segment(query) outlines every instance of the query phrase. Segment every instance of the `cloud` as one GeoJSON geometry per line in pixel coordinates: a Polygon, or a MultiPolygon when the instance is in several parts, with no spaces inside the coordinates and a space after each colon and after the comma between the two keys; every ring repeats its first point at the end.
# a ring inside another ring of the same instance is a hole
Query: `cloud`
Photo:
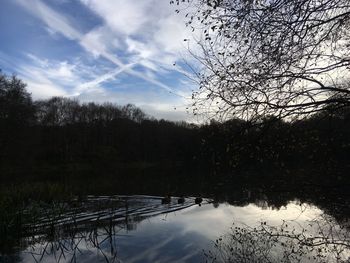
{"type": "Polygon", "coordinates": [[[159,103],[150,103],[148,104],[139,104],[138,106],[143,110],[149,115],[151,116],[155,116],[159,119],[164,119],[174,121],[182,121],[195,122],[195,120],[192,115],[187,112],[185,108],[187,107],[183,104],[179,105],[173,105],[166,103],[161,104],[159,103]]]}
{"type": "Polygon", "coordinates": [[[142,59],[152,60],[162,64],[171,65],[179,59],[182,59],[183,54],[187,47],[184,43],[183,39],[190,39],[194,36],[189,27],[185,27],[185,12],[176,15],[174,7],[170,5],[168,1],[150,0],[137,1],[121,0],[81,0],[81,2],[106,21],[104,27],[108,27],[110,31],[126,45],[129,53],[142,59]]]}
{"type": "Polygon", "coordinates": [[[14,0],[19,4],[32,13],[32,15],[39,17],[53,32],[58,32],[62,34],[69,39],[74,40],[82,38],[80,32],[75,29],[68,24],[70,24],[67,18],[61,15],[50,8],[39,0],[14,0]]]}
{"type": "MultiPolygon", "coordinates": [[[[92,101],[102,103],[108,101],[123,105],[129,103],[133,103],[139,107],[149,115],[161,119],[176,121],[184,120],[193,121],[191,117],[186,111],[187,100],[181,97],[168,96],[168,91],[147,88],[143,82],[133,82],[126,84],[119,80],[117,85],[112,88],[106,88],[112,85],[111,81],[115,82],[115,77],[124,72],[119,67],[109,71],[105,68],[96,67],[93,65],[89,66],[76,59],[70,61],[60,61],[43,59],[33,54],[27,54],[24,56],[30,60],[20,61],[16,61],[18,73],[23,80],[28,84],[28,89],[32,94],[34,99],[46,99],[55,96],[63,96],[76,98],[83,102],[88,102],[92,101]],[[109,85],[101,86],[105,83],[109,85]]],[[[178,92],[181,93],[183,88],[178,87],[178,92]]],[[[187,82],[181,84],[187,87],[187,82]]],[[[132,66],[132,63],[125,66],[132,66]]]]}
{"type": "Polygon", "coordinates": [[[25,79],[25,81],[28,85],[27,88],[30,93],[33,94],[34,99],[46,99],[50,98],[54,96],[63,96],[61,97],[69,96],[66,91],[52,82],[47,79],[40,77],[40,81],[39,78],[34,79],[25,79]]]}
{"type": "Polygon", "coordinates": [[[25,66],[27,67],[20,67],[19,72],[25,83],[27,83],[27,88],[29,92],[33,94],[34,99],[45,99],[54,96],[69,96],[66,90],[59,85],[58,85],[46,76],[40,68],[25,66]]]}
{"type": "Polygon", "coordinates": [[[138,1],[122,0],[114,1],[116,0],[80,0],[87,6],[97,14],[101,16],[105,20],[107,25],[114,31],[128,35],[137,34],[141,31],[146,30],[147,32],[147,24],[149,17],[145,12],[150,6],[153,1],[147,0],[138,1]]]}
{"type": "Polygon", "coordinates": [[[72,62],[43,59],[33,54],[26,54],[26,58],[29,58],[29,62],[28,60],[17,61],[17,72],[22,79],[28,84],[28,89],[32,94],[35,99],[42,99],[54,96],[77,96],[84,92],[91,90],[103,92],[103,88],[99,84],[114,76],[118,75],[120,70],[110,72],[100,75],[105,69],[97,68],[93,66],[89,66],[76,59],[72,59],[72,62]]]}
{"type": "Polygon", "coordinates": [[[77,30],[71,26],[68,20],[63,16],[57,12],[53,10],[45,4],[39,0],[16,0],[17,2],[28,10],[34,15],[38,17],[52,29],[62,34],[69,39],[78,41],[86,50],[94,54],[98,54],[121,68],[131,75],[142,79],[159,87],[167,90],[174,94],[177,94],[172,88],[165,84],[155,79],[151,79],[148,75],[138,72],[127,66],[118,58],[113,54],[108,51],[104,50],[103,45],[98,42],[96,42],[96,38],[92,38],[86,37],[77,30]]]}
{"type": "Polygon", "coordinates": [[[186,108],[191,91],[182,87],[179,81],[183,78],[177,72],[186,72],[181,66],[173,67],[173,63],[181,60],[184,49],[183,38],[188,37],[188,29],[183,27],[183,17],[176,15],[173,8],[167,1],[147,0],[139,1],[115,0],[80,0],[82,4],[89,8],[95,14],[103,19],[103,23],[90,27],[89,31],[79,31],[81,21],[76,17],[68,17],[55,10],[42,0],[14,0],[42,22],[50,35],[57,39],[61,37],[74,41],[90,55],[79,59],[77,55],[68,61],[40,59],[32,54],[28,55],[33,64],[25,63],[20,67],[36,97],[48,97],[53,95],[66,96],[75,96],[83,101],[95,101],[99,102],[112,101],[120,104],[133,103],[157,117],[174,120],[187,119],[186,108]],[[126,83],[132,83],[133,88],[128,87],[126,83]],[[141,85],[137,84],[140,80],[146,82],[141,85]],[[125,74],[129,75],[127,79],[125,74]]]}
{"type": "Polygon", "coordinates": [[[184,45],[184,39],[190,39],[193,35],[189,28],[184,27],[184,18],[182,15],[178,15],[172,14],[173,15],[168,15],[164,17],[158,21],[157,29],[154,34],[153,40],[165,51],[171,53],[176,54],[186,49],[186,45],[184,45]]]}
{"type": "Polygon", "coordinates": [[[124,105],[130,103],[140,107],[143,111],[149,115],[160,119],[164,119],[174,121],[179,121],[183,120],[191,122],[195,122],[195,121],[192,115],[187,113],[188,109],[188,101],[181,97],[168,96],[168,93],[162,90],[161,91],[154,89],[145,89],[141,83],[137,84],[133,83],[126,86],[122,82],[116,87],[118,88],[97,90],[90,89],[82,93],[75,98],[82,102],[93,102],[102,103],[107,101],[121,105],[124,105]]]}
{"type": "Polygon", "coordinates": [[[106,31],[104,27],[99,27],[97,28],[92,30],[80,38],[80,43],[83,48],[92,53],[95,58],[98,58],[101,54],[101,52],[106,52],[107,48],[106,44],[104,43],[108,43],[104,38],[105,35],[109,35],[102,31],[106,31]]]}
{"type": "Polygon", "coordinates": [[[66,61],[51,61],[42,59],[32,54],[27,54],[27,57],[31,60],[18,62],[17,70],[21,78],[28,84],[27,88],[33,95],[34,99],[42,99],[54,96],[69,96],[70,94],[68,87],[73,87],[82,80],[78,74],[79,70],[75,64],[72,64],[66,61]]]}
{"type": "MultiPolygon", "coordinates": [[[[54,72],[53,68],[60,69],[59,63],[51,67],[49,60],[44,60],[37,57],[32,54],[28,54],[24,57],[29,58],[29,62],[25,60],[21,60],[17,58],[12,58],[8,55],[0,51],[0,63],[8,69],[15,67],[15,72],[10,72],[15,74],[27,84],[27,90],[33,95],[34,99],[43,99],[48,98],[54,96],[67,96],[69,95],[64,88],[60,85],[58,85],[56,81],[52,81],[47,73],[51,71],[51,77],[54,77],[52,73],[54,72]]],[[[61,65],[61,69],[58,75],[66,74],[71,75],[64,69],[66,65],[61,65]]]]}

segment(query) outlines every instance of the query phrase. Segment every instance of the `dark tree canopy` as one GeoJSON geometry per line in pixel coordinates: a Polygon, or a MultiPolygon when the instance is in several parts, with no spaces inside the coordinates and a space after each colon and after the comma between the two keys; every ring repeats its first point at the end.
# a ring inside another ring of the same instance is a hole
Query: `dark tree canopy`
{"type": "Polygon", "coordinates": [[[202,67],[196,73],[200,88],[193,94],[198,108],[210,105],[220,117],[228,117],[237,116],[247,118],[264,115],[273,115],[283,118],[300,117],[316,112],[326,107],[339,108],[350,104],[349,66],[350,58],[350,2],[346,0],[194,0],[183,1],[178,0],[174,3],[190,2],[187,25],[200,32],[201,37],[197,40],[201,51],[192,53],[202,67]]]}
{"type": "Polygon", "coordinates": [[[34,114],[35,110],[32,101],[30,93],[25,90],[26,84],[21,81],[21,80],[14,76],[10,77],[1,73],[0,70],[0,122],[6,125],[16,126],[26,124],[34,121],[34,114]]]}
{"type": "Polygon", "coordinates": [[[237,118],[222,122],[214,120],[207,124],[198,125],[181,122],[175,123],[148,117],[142,110],[131,104],[122,106],[109,103],[81,103],[71,98],[56,97],[32,102],[31,96],[25,89],[23,82],[14,77],[1,75],[0,98],[0,188],[4,189],[13,184],[18,185],[24,184],[24,190],[29,189],[37,194],[32,185],[40,184],[51,186],[57,184],[70,193],[120,192],[127,194],[138,192],[147,194],[177,192],[181,194],[194,192],[211,194],[220,192],[225,197],[227,192],[236,193],[231,189],[245,189],[248,185],[252,187],[261,186],[272,192],[277,188],[289,193],[290,189],[305,187],[302,192],[310,192],[310,185],[322,185],[338,199],[338,191],[330,191],[330,187],[340,185],[347,194],[350,177],[346,176],[350,168],[349,158],[350,146],[350,106],[331,112],[321,111],[309,118],[295,122],[287,122],[275,116],[263,116],[252,126],[250,122],[237,118]]]}

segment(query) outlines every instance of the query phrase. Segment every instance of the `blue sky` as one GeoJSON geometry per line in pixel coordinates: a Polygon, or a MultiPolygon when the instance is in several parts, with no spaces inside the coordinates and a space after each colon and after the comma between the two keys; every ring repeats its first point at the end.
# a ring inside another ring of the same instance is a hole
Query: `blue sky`
{"type": "Polygon", "coordinates": [[[196,87],[183,73],[187,71],[183,61],[191,60],[187,50],[188,41],[184,42],[183,39],[192,37],[192,33],[184,24],[184,12],[176,15],[174,6],[170,5],[168,0],[1,0],[0,17],[0,68],[8,75],[14,73],[28,84],[27,89],[31,92],[34,99],[44,99],[53,96],[65,96],[75,98],[83,102],[92,101],[102,103],[107,101],[121,104],[132,103],[140,107],[147,113],[157,118],[163,118],[171,120],[193,120],[193,116],[185,112],[190,103],[191,91],[196,87]]]}

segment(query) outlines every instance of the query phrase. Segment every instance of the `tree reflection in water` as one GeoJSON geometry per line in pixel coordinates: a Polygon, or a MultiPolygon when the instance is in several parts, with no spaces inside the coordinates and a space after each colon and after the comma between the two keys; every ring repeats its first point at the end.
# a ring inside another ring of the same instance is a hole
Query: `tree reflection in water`
{"type": "MultiPolygon", "coordinates": [[[[119,196],[117,197],[91,197],[75,206],[70,206],[63,209],[52,209],[39,219],[38,217],[35,225],[28,224],[26,230],[27,236],[21,239],[22,246],[27,248],[22,253],[24,262],[98,262],[119,262],[117,247],[117,239],[123,236],[128,238],[130,232],[137,230],[137,224],[147,218],[188,208],[195,205],[193,198],[187,198],[181,205],[174,201],[166,206],[161,204],[161,197],[128,196],[119,196]]],[[[13,257],[10,262],[17,261],[13,257]]]]}
{"type": "Polygon", "coordinates": [[[31,246],[23,253],[27,253],[31,255],[35,262],[45,262],[46,257],[57,262],[78,262],[78,256],[80,263],[84,261],[84,256],[91,257],[98,261],[101,260],[108,263],[119,262],[117,255],[117,247],[116,242],[118,234],[122,227],[110,224],[112,225],[92,229],[88,231],[73,229],[70,230],[70,234],[64,238],[57,236],[52,236],[52,240],[42,240],[41,242],[37,242],[31,246]]]}
{"type": "Polygon", "coordinates": [[[295,220],[283,221],[282,225],[276,226],[270,225],[266,222],[261,222],[257,227],[252,227],[242,224],[233,224],[230,232],[215,240],[213,245],[213,249],[204,252],[206,262],[247,262],[251,263],[308,262],[336,262],[338,263],[349,262],[350,258],[350,235],[349,230],[350,226],[350,222],[346,221],[339,225],[333,218],[324,214],[317,218],[309,221],[307,225],[301,225],[295,220]]]}
{"type": "Polygon", "coordinates": [[[0,258],[0,262],[57,262],[61,263],[74,262],[140,262],[200,262],[203,257],[202,249],[205,249],[204,262],[272,262],[347,262],[350,258],[350,223],[344,219],[337,218],[307,203],[296,201],[288,202],[283,210],[281,205],[271,205],[267,196],[256,198],[248,193],[251,198],[246,204],[239,202],[239,206],[218,200],[204,199],[201,207],[195,204],[195,198],[185,198],[183,205],[178,203],[175,197],[170,204],[161,204],[162,197],[148,196],[107,196],[99,197],[89,196],[84,200],[66,204],[59,204],[39,210],[28,223],[23,224],[17,253],[0,258]],[[208,245],[216,236],[229,231],[215,241],[213,247],[208,245]],[[232,227],[232,221],[236,222],[232,227]]]}

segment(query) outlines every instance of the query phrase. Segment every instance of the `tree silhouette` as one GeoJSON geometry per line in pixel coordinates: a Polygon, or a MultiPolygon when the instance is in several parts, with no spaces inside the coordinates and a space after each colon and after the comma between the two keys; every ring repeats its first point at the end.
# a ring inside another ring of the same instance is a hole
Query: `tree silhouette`
{"type": "Polygon", "coordinates": [[[350,60],[349,38],[350,16],[350,6],[348,0],[298,0],[294,1],[284,0],[212,0],[184,1],[176,0],[178,6],[182,2],[190,2],[195,11],[189,11],[187,25],[200,32],[201,36],[198,40],[199,52],[191,51],[193,56],[202,67],[200,71],[195,71],[199,85],[199,91],[192,94],[196,100],[195,111],[209,104],[218,116],[224,118],[235,116],[253,119],[257,116],[266,115],[274,115],[281,118],[303,116],[322,110],[326,105],[338,108],[350,105],[350,88],[348,79],[350,60]]]}
{"type": "Polygon", "coordinates": [[[30,157],[30,150],[32,147],[30,138],[30,134],[26,133],[26,127],[33,126],[35,123],[35,108],[32,102],[31,96],[25,89],[26,85],[19,79],[15,76],[8,76],[0,72],[0,149],[1,147],[0,156],[0,163],[2,159],[13,160],[29,155],[30,157]]]}
{"type": "Polygon", "coordinates": [[[2,125],[11,126],[21,126],[27,124],[33,123],[34,119],[34,112],[35,112],[31,97],[31,96],[25,89],[26,85],[19,79],[15,76],[10,77],[2,74],[0,70],[0,121],[2,125]]]}

